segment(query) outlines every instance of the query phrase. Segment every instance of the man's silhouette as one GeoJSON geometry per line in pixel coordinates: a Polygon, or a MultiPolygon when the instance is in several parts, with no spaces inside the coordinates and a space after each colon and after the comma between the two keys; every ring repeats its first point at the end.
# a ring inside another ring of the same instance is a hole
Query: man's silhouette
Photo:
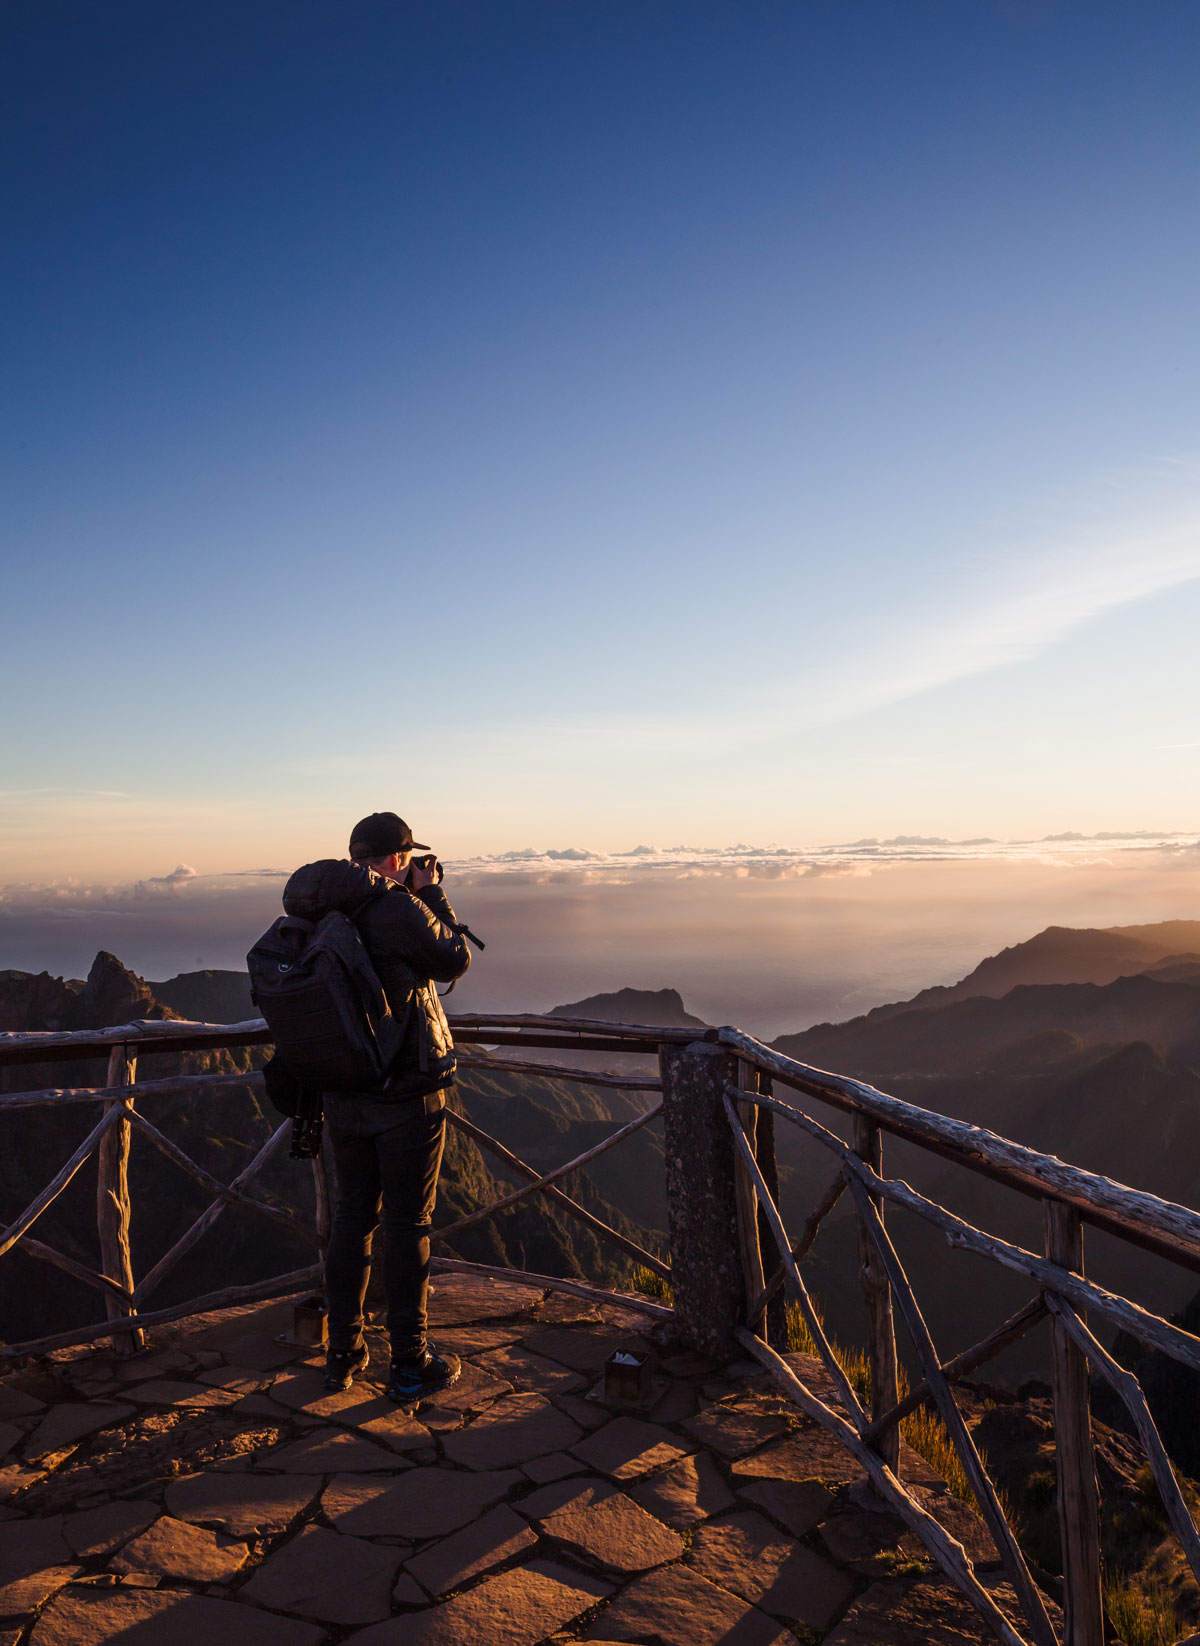
{"type": "Polygon", "coordinates": [[[443,890],[436,857],[412,859],[415,843],[409,826],[393,812],[363,818],[350,835],[350,860],[324,860],[296,871],[284,891],[285,912],[315,922],[333,909],[350,916],[359,931],[404,1037],[383,1092],[325,1092],[324,1111],[338,1181],[326,1266],[329,1337],[325,1385],[344,1390],[369,1361],[363,1334],[363,1305],[370,1273],[372,1240],[382,1214],[384,1234],[383,1275],[391,1350],[388,1397],[410,1404],[457,1379],[458,1361],[437,1355],[426,1337],[430,1229],[444,1138],[444,1105],[456,1068],[453,1042],[435,984],[453,982],[469,969],[469,948],[443,890]]]}

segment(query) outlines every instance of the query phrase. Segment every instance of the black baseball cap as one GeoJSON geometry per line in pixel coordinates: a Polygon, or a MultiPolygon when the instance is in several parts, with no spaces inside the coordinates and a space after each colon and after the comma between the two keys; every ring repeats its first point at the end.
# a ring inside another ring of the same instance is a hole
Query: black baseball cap
{"type": "Polygon", "coordinates": [[[357,861],[417,850],[428,851],[429,847],[415,841],[409,825],[393,812],[377,812],[361,820],[350,833],[349,857],[357,861]]]}

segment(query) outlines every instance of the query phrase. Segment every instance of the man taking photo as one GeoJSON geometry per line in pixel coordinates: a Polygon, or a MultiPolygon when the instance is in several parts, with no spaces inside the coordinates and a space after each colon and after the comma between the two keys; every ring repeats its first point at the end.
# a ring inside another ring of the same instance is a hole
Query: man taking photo
{"type": "Polygon", "coordinates": [[[324,1093],[324,1112],[337,1178],[336,1200],[325,1263],[329,1335],[325,1387],[342,1391],[368,1364],[363,1308],[371,1267],[372,1240],[382,1214],[384,1236],[383,1275],[391,1350],[388,1398],[409,1405],[457,1380],[458,1361],[438,1355],[426,1340],[429,1237],[444,1139],[444,1108],[456,1068],[454,1046],[435,983],[456,981],[471,964],[467,940],[440,885],[442,867],[413,838],[410,827],[394,813],[381,811],[361,820],[350,834],[349,861],[327,859],[296,870],[284,889],[285,914],[315,923],[332,910],[348,915],[360,934],[403,1037],[382,1091],[324,1093]]]}

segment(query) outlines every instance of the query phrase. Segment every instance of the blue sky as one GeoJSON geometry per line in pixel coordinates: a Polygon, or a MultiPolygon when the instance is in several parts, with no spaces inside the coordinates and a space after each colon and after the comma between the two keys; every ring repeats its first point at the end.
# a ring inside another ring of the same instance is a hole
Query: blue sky
{"type": "Polygon", "coordinates": [[[165,875],[179,860],[211,873],[342,851],[347,822],[378,805],[398,808],[449,856],[543,846],[617,850],[645,840],[820,842],[899,833],[1034,835],[1065,829],[1194,829],[1200,797],[1195,635],[1200,613],[1200,399],[1197,394],[1200,124],[1194,81],[1200,18],[1191,3],[634,3],[69,5],[48,0],[3,21],[3,276],[4,714],[0,877],[165,875]]]}

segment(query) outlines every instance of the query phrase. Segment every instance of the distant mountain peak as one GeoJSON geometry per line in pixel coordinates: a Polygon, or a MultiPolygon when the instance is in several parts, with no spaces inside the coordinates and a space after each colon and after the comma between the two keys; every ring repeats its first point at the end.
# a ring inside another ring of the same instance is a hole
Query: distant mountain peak
{"type": "Polygon", "coordinates": [[[1122,977],[1155,973],[1156,968],[1180,968],[1175,975],[1160,976],[1161,981],[1195,981],[1194,964],[1200,954],[1200,920],[1170,920],[1148,925],[1102,928],[1077,928],[1051,924],[1031,938],[985,958],[955,985],[929,987],[908,1000],[877,1007],[866,1016],[884,1018],[914,1010],[929,1010],[974,997],[1002,998],[1015,988],[1030,985],[1091,984],[1106,986],[1122,977]]]}
{"type": "Polygon", "coordinates": [[[615,992],[598,994],[574,1003],[553,1007],[548,1015],[652,1026],[707,1027],[702,1020],[688,1013],[677,990],[668,988],[655,991],[626,988],[615,992]]]}

